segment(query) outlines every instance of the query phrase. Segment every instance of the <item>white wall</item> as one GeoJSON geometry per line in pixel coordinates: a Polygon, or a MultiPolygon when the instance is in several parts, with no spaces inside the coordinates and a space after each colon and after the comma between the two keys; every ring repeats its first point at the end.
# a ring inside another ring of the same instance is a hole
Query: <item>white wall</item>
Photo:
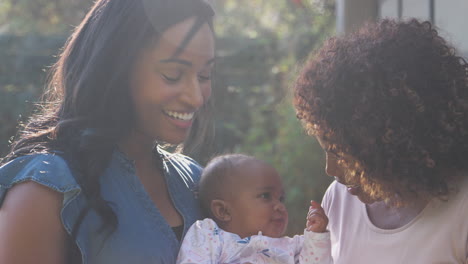
{"type": "Polygon", "coordinates": [[[435,2],[435,24],[444,31],[440,33],[443,35],[443,36],[458,48],[458,50],[464,54],[467,59],[468,57],[468,0],[440,0],[435,2]]]}
{"type": "Polygon", "coordinates": [[[338,34],[348,33],[358,28],[367,21],[371,21],[377,19],[378,8],[378,4],[377,0],[336,0],[337,31],[338,34]]]}
{"type": "MultiPolygon", "coordinates": [[[[435,0],[434,11],[435,16],[434,23],[439,29],[440,34],[457,48],[460,54],[468,58],[468,0],[435,0]]],[[[423,20],[430,20],[430,11],[429,0],[402,0],[402,19],[413,17],[423,20]]],[[[398,0],[379,0],[379,11],[380,17],[387,17],[398,18],[398,0]]]]}

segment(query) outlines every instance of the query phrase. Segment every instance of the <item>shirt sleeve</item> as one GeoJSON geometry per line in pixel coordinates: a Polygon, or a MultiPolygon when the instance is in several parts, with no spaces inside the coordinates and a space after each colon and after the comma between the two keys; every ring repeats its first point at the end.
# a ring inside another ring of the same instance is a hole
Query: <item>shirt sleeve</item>
{"type": "Polygon", "coordinates": [[[209,219],[197,221],[191,226],[183,240],[176,264],[217,264],[221,254],[222,242],[220,238],[220,229],[213,220],[209,219]]]}
{"type": "Polygon", "coordinates": [[[318,233],[308,231],[304,231],[304,239],[303,246],[297,260],[294,262],[302,264],[329,264],[333,263],[331,255],[331,247],[330,232],[318,233]]]}

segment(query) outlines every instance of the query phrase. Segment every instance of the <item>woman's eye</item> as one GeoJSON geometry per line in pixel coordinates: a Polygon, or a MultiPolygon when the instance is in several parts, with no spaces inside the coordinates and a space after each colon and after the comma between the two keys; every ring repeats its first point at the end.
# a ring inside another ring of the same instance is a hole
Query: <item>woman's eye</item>
{"type": "Polygon", "coordinates": [[[200,82],[204,82],[212,80],[211,79],[211,75],[198,75],[198,78],[200,82]]]}
{"type": "Polygon", "coordinates": [[[161,73],[162,77],[167,81],[173,83],[178,82],[182,77],[182,72],[175,72],[171,73],[161,73]]]}
{"type": "Polygon", "coordinates": [[[260,193],[260,198],[265,199],[270,199],[271,198],[271,194],[269,193],[262,193],[261,195],[260,193]]]}
{"type": "Polygon", "coordinates": [[[341,157],[336,154],[332,152],[327,152],[328,157],[333,159],[336,160],[341,160],[341,157]]]}

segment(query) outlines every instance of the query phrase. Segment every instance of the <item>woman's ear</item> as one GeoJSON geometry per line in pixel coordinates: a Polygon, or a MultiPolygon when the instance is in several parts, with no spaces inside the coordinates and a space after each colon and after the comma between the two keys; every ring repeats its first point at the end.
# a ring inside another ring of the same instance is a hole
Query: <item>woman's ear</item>
{"type": "Polygon", "coordinates": [[[229,208],[229,204],[222,200],[216,199],[211,201],[211,211],[215,219],[222,222],[228,222],[231,220],[231,216],[229,208]]]}

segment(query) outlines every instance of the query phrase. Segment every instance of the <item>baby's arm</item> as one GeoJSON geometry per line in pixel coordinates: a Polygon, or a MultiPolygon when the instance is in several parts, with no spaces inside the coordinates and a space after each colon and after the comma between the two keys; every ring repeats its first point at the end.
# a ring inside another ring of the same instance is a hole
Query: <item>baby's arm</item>
{"type": "Polygon", "coordinates": [[[322,233],[326,231],[326,228],[328,224],[328,218],[325,214],[324,210],[320,205],[320,204],[314,201],[311,201],[311,205],[310,205],[308,214],[307,215],[307,219],[306,230],[318,233],[322,233]]]}
{"type": "Polygon", "coordinates": [[[325,214],[323,208],[316,201],[311,201],[311,205],[308,212],[307,217],[306,230],[304,234],[304,241],[302,249],[299,255],[299,264],[328,264],[333,263],[331,255],[331,246],[330,235],[326,228],[328,224],[328,218],[325,214]]]}

